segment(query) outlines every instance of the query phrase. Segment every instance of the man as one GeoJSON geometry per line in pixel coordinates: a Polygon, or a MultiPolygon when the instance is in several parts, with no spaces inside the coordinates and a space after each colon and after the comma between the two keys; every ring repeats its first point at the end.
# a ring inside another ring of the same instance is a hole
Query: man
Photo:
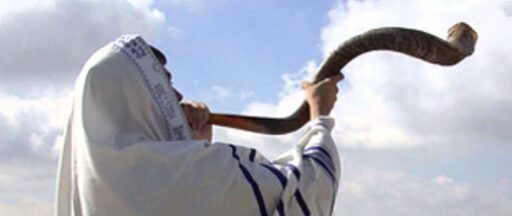
{"type": "Polygon", "coordinates": [[[160,64],[155,57],[163,54],[151,49],[140,36],[124,36],[97,51],[85,64],[76,82],[72,112],[66,129],[59,167],[56,215],[277,215],[332,215],[340,173],[340,162],[336,147],[330,135],[334,122],[328,115],[334,105],[337,91],[336,84],[342,76],[331,77],[315,85],[305,82],[303,86],[311,111],[311,120],[304,136],[293,149],[272,161],[268,160],[254,149],[222,143],[211,144],[212,128],[207,123],[209,112],[207,107],[200,103],[179,103],[182,97],[172,86],[169,81],[171,74],[161,65],[166,59],[160,57],[160,64]]]}

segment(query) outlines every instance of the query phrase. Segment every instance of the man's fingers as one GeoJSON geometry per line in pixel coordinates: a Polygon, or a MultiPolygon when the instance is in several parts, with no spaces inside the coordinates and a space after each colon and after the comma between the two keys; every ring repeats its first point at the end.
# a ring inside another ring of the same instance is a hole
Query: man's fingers
{"type": "Polygon", "coordinates": [[[344,75],[342,73],[338,73],[338,74],[333,75],[329,77],[325,78],[317,83],[315,84],[312,83],[308,81],[303,81],[301,84],[301,88],[304,90],[314,85],[322,85],[326,83],[336,83],[344,79],[344,75]]]}
{"type": "Polygon", "coordinates": [[[344,79],[344,75],[341,73],[339,73],[333,76],[331,76],[331,79],[336,82],[338,82],[344,79]]]}
{"type": "Polygon", "coordinates": [[[311,82],[307,81],[303,81],[301,84],[302,89],[304,90],[308,88],[313,85],[311,82]]]}
{"type": "Polygon", "coordinates": [[[182,109],[183,107],[184,114],[187,120],[187,121],[192,129],[194,128],[194,121],[195,117],[194,116],[193,111],[189,104],[182,104],[182,109]]]}
{"type": "Polygon", "coordinates": [[[190,126],[192,130],[200,130],[207,123],[209,116],[209,112],[210,112],[207,106],[203,103],[196,102],[192,101],[193,102],[186,102],[182,103],[182,107],[184,111],[185,116],[186,116],[190,126]]]}
{"type": "Polygon", "coordinates": [[[340,73],[337,74],[326,78],[321,82],[323,82],[336,83],[342,80],[343,78],[344,80],[344,76],[340,73]]]}
{"type": "Polygon", "coordinates": [[[210,112],[206,104],[198,102],[193,102],[194,106],[197,112],[198,127],[202,127],[208,120],[209,116],[209,112],[210,112]]]}
{"type": "Polygon", "coordinates": [[[200,116],[201,114],[199,110],[198,109],[194,109],[193,114],[194,112],[193,128],[196,130],[200,129],[200,121],[201,123],[200,116]]]}
{"type": "Polygon", "coordinates": [[[205,108],[202,108],[198,109],[198,125],[199,123],[198,127],[202,128],[206,123],[208,119],[208,115],[209,115],[206,109],[205,108]]]}

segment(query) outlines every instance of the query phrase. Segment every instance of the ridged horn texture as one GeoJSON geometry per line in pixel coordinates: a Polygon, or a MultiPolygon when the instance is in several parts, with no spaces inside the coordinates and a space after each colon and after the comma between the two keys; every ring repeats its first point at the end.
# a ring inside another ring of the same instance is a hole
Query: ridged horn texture
{"type": "MultiPolygon", "coordinates": [[[[397,52],[421,59],[428,62],[441,65],[452,65],[456,64],[466,57],[472,54],[478,37],[476,32],[466,23],[459,23],[448,29],[448,37],[446,41],[425,32],[412,29],[393,27],[375,29],[354,37],[348,40],[341,45],[328,57],[324,61],[319,68],[317,73],[312,83],[316,83],[326,78],[338,74],[342,68],[354,58],[364,53],[379,50],[388,50],[397,52]]],[[[209,123],[216,125],[228,127],[260,133],[269,134],[285,134],[296,130],[300,128],[309,121],[309,105],[304,101],[301,105],[294,113],[287,117],[283,118],[271,118],[226,114],[212,113],[209,119],[209,123]]]]}

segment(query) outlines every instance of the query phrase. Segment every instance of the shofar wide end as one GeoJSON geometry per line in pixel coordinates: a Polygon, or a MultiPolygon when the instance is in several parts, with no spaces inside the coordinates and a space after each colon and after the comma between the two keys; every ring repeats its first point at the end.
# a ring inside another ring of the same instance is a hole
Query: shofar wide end
{"type": "Polygon", "coordinates": [[[450,43],[461,52],[467,56],[471,55],[474,51],[474,48],[478,38],[478,35],[475,30],[474,30],[467,24],[463,22],[460,22],[451,27],[448,31],[448,35],[447,40],[450,43]]]}

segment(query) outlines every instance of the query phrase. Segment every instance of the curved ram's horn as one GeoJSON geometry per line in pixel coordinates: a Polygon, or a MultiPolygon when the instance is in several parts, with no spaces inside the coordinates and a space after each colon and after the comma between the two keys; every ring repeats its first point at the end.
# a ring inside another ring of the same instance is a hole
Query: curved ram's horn
{"type": "MultiPolygon", "coordinates": [[[[337,48],[322,64],[319,68],[313,82],[315,83],[325,78],[338,73],[349,62],[356,57],[366,52],[378,50],[389,50],[402,53],[433,63],[443,65],[454,65],[473,53],[475,44],[477,39],[477,34],[470,26],[465,23],[458,23],[449,29],[448,33],[448,37],[446,41],[427,33],[417,30],[401,28],[386,28],[374,29],[350,39],[337,48]]],[[[214,113],[210,115],[209,123],[221,126],[225,126],[255,132],[269,134],[281,134],[291,132],[300,128],[309,120],[309,105],[304,101],[301,106],[294,113],[287,117],[283,118],[273,118],[257,117],[214,113]]]]}

